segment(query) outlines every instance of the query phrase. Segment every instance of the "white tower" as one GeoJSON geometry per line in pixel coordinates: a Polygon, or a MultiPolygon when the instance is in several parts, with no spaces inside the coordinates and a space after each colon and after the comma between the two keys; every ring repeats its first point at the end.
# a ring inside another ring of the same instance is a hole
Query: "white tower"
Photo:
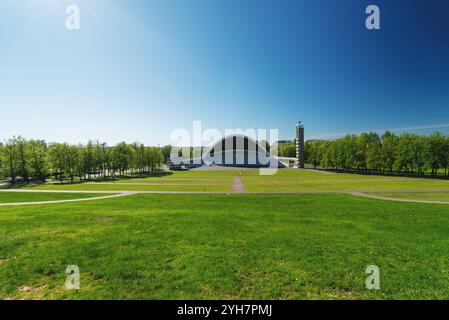
{"type": "Polygon", "coordinates": [[[302,122],[298,122],[296,126],[296,155],[298,163],[298,168],[304,168],[305,166],[304,162],[305,160],[304,134],[304,126],[300,123],[302,122]]]}

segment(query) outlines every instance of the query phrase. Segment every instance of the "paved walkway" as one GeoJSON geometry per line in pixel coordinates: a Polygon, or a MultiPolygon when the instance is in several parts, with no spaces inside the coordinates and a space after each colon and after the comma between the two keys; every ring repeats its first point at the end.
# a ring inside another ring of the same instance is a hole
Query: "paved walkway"
{"type": "Polygon", "coordinates": [[[90,201],[106,199],[115,198],[134,194],[134,192],[127,192],[129,193],[112,194],[114,195],[96,197],[88,198],[77,199],[63,200],[43,201],[33,202],[29,202],[7,203],[0,203],[0,207],[3,206],[13,206],[34,205],[38,205],[53,204],[62,203],[79,202],[90,201]]]}
{"type": "Polygon", "coordinates": [[[30,193],[69,193],[90,194],[95,194],[93,193],[102,194],[114,194],[130,192],[131,191],[117,191],[113,190],[109,191],[99,190],[100,191],[82,190],[55,190],[35,189],[0,189],[0,193],[13,193],[17,192],[30,193]]]}
{"type": "MultiPolygon", "coordinates": [[[[355,196],[359,196],[372,199],[381,200],[391,201],[400,202],[414,203],[435,204],[449,204],[449,202],[440,201],[426,200],[420,200],[408,199],[389,197],[380,196],[369,194],[368,194],[361,192],[351,192],[350,194],[355,196]]],[[[417,192],[423,193],[425,193],[421,191],[417,192]]],[[[397,193],[401,193],[399,192],[394,192],[397,193]]]]}
{"type": "Polygon", "coordinates": [[[240,176],[235,176],[237,177],[234,177],[232,189],[233,193],[244,193],[246,192],[245,189],[243,181],[242,181],[240,176]]]}

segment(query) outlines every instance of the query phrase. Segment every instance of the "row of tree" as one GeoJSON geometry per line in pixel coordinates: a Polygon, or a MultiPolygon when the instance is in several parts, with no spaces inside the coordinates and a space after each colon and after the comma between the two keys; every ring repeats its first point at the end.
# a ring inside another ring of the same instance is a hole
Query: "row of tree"
{"type": "Polygon", "coordinates": [[[296,157],[296,145],[295,141],[285,141],[283,142],[278,144],[278,153],[279,157],[296,157]]]}
{"type": "Polygon", "coordinates": [[[423,175],[427,173],[434,175],[444,172],[444,176],[448,176],[449,158],[449,137],[436,133],[427,136],[405,133],[398,136],[387,131],[381,136],[372,132],[359,135],[349,135],[336,140],[323,140],[307,141],[305,145],[305,153],[306,162],[316,167],[335,170],[343,169],[352,170],[367,170],[382,174],[395,172],[416,175],[423,175]]]}
{"type": "Polygon", "coordinates": [[[45,182],[47,178],[52,177],[62,181],[69,178],[72,183],[77,179],[81,181],[96,178],[112,178],[132,173],[145,174],[159,170],[164,158],[164,153],[168,153],[166,148],[149,147],[139,143],[127,144],[123,142],[113,146],[109,146],[104,143],[90,141],[86,144],[73,145],[66,143],[50,143],[40,140],[27,140],[21,137],[14,137],[0,144],[0,175],[4,178],[10,178],[12,184],[19,180],[28,183],[33,179],[45,182]]]}

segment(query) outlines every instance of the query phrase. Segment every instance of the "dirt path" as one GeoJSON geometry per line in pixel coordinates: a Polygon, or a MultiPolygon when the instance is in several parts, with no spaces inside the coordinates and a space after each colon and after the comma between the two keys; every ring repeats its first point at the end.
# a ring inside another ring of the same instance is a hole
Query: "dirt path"
{"type": "Polygon", "coordinates": [[[234,177],[232,188],[233,193],[245,193],[245,189],[243,181],[242,181],[240,176],[235,176],[237,177],[234,177]]]}

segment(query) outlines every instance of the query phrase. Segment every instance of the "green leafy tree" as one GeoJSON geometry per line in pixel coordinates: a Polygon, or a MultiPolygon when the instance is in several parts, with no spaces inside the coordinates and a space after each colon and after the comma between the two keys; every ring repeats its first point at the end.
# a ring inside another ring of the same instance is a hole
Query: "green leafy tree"
{"type": "Polygon", "coordinates": [[[16,179],[19,169],[18,170],[19,165],[18,154],[17,146],[15,137],[14,137],[6,141],[3,149],[4,155],[3,154],[4,161],[7,167],[8,175],[11,179],[11,183],[14,184],[16,183],[16,179]]]}
{"type": "Polygon", "coordinates": [[[282,143],[278,144],[278,152],[280,157],[296,157],[296,144],[293,142],[284,142],[286,143],[282,143]]]}
{"type": "Polygon", "coordinates": [[[54,143],[50,145],[49,150],[49,156],[50,164],[52,169],[52,173],[55,177],[57,179],[61,182],[62,182],[64,177],[66,166],[66,161],[67,149],[66,145],[65,145],[61,143],[54,143]]]}
{"type": "Polygon", "coordinates": [[[440,168],[442,163],[444,163],[445,159],[445,137],[440,133],[433,133],[429,138],[427,146],[428,150],[427,155],[427,162],[431,170],[432,175],[438,174],[438,169],[440,168]]]}
{"type": "Polygon", "coordinates": [[[37,179],[43,182],[45,182],[49,173],[50,164],[48,154],[48,149],[45,141],[39,140],[29,140],[30,160],[30,166],[32,171],[32,175],[37,179]]]}
{"type": "Polygon", "coordinates": [[[394,166],[396,162],[396,149],[398,141],[398,140],[397,136],[393,134],[388,131],[386,131],[383,135],[381,140],[382,142],[382,165],[384,170],[386,170],[391,173],[393,172],[394,166]]]}

